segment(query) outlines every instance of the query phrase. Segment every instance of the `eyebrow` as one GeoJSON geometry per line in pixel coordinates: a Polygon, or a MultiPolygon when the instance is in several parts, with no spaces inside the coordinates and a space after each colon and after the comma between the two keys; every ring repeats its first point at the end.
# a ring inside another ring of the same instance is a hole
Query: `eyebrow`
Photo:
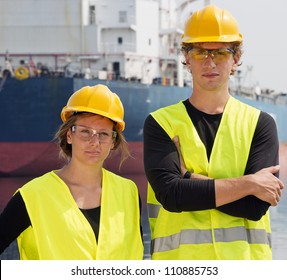
{"type": "MultiPolygon", "coordinates": [[[[85,125],[79,124],[73,124],[76,126],[80,126],[90,129],[98,131],[105,130],[109,130],[111,129],[105,128],[96,129],[85,125]]],[[[113,128],[110,130],[114,131],[113,128]]]]}

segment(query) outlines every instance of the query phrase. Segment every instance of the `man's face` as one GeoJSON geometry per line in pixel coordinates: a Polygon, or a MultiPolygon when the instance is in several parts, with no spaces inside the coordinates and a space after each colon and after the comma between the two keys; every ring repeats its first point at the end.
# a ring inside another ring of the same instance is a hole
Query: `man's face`
{"type": "Polygon", "coordinates": [[[217,88],[226,87],[228,84],[229,77],[232,71],[235,70],[237,65],[233,55],[233,51],[230,43],[207,42],[205,43],[198,43],[193,45],[192,49],[185,54],[186,65],[192,74],[194,87],[200,87],[205,90],[216,90],[217,88]]]}

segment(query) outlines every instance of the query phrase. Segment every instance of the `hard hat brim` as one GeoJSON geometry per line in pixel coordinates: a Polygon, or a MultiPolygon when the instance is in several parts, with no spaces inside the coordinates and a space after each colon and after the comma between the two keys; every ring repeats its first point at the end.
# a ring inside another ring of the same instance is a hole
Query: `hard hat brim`
{"type": "Polygon", "coordinates": [[[103,111],[90,108],[88,108],[80,106],[65,106],[62,111],[61,114],[61,118],[63,122],[66,122],[69,117],[74,113],[79,112],[85,112],[100,115],[105,117],[117,123],[117,126],[120,131],[123,131],[125,127],[125,122],[119,118],[113,117],[115,118],[111,118],[107,113],[103,111]]]}

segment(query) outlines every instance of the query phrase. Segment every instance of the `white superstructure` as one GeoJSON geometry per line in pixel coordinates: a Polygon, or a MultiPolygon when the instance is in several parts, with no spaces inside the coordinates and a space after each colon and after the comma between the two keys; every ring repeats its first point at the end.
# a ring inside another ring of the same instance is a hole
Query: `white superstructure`
{"type": "MultiPolygon", "coordinates": [[[[88,78],[96,77],[100,78],[127,79],[137,80],[148,84],[158,77],[164,78],[168,83],[182,86],[184,74],[182,70],[181,59],[179,52],[183,24],[182,20],[186,18],[186,14],[191,12],[190,6],[195,0],[186,1],[166,0],[0,0],[0,54],[3,58],[2,71],[4,66],[4,59],[8,54],[14,69],[21,64],[44,69],[43,73],[52,72],[58,75],[73,76],[77,73],[88,78]]],[[[203,5],[205,1],[198,1],[203,5]]]]}

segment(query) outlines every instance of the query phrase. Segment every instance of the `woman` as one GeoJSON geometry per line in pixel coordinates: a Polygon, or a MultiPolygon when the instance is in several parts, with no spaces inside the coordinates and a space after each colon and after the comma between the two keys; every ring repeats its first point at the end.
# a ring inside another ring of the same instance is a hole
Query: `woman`
{"type": "Polygon", "coordinates": [[[103,168],[103,164],[112,150],[121,150],[123,162],[129,155],[126,142],[122,132],[125,126],[123,118],[124,112],[122,104],[118,96],[103,85],[97,85],[93,87],[84,87],[73,94],[62,111],[61,116],[63,122],[55,136],[60,148],[60,155],[67,160],[67,164],[58,170],[49,172],[29,182],[17,191],[1,215],[0,222],[1,229],[0,253],[17,237],[19,249],[21,259],[52,259],[56,260],[65,259],[85,259],[89,260],[96,259],[114,260],[119,259],[143,259],[143,245],[141,235],[139,197],[137,188],[134,182],[119,176],[103,168]]]}

